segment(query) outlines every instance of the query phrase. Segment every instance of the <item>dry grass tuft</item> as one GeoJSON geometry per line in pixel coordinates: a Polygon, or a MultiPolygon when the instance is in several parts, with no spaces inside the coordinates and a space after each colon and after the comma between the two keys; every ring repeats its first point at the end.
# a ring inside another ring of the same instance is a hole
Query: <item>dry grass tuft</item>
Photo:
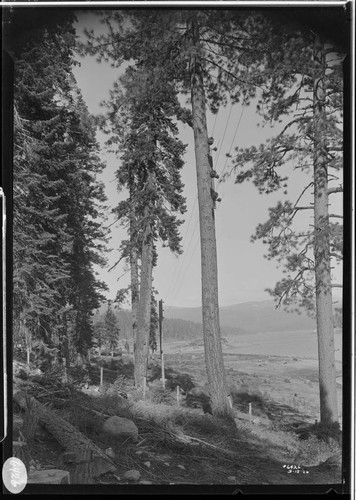
{"type": "Polygon", "coordinates": [[[247,441],[252,445],[260,446],[265,449],[268,456],[272,457],[279,461],[294,462],[300,465],[310,466],[314,466],[318,465],[334,455],[340,454],[341,448],[337,440],[330,438],[328,442],[315,435],[309,435],[306,439],[302,439],[294,432],[288,432],[281,430],[271,429],[267,429],[261,426],[255,425],[249,422],[243,422],[238,428],[242,439],[247,441]]]}

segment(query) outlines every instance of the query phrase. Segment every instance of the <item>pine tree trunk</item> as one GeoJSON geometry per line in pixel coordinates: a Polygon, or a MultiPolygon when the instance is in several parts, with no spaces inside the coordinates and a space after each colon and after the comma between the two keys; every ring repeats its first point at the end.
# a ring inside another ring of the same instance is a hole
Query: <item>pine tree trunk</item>
{"type": "Polygon", "coordinates": [[[138,266],[138,258],[133,235],[135,234],[134,227],[134,222],[133,217],[131,217],[130,224],[130,237],[131,241],[130,256],[131,278],[131,297],[132,319],[132,329],[134,350],[135,352],[135,348],[137,333],[137,314],[139,299],[139,289],[138,266]]]}
{"type": "MultiPolygon", "coordinates": [[[[142,389],[146,375],[149,350],[149,342],[151,307],[152,279],[153,247],[153,243],[150,224],[148,224],[145,231],[142,245],[141,268],[140,294],[137,311],[137,322],[136,343],[134,357],[135,361],[134,372],[135,386],[142,389]]],[[[146,216],[148,211],[147,209],[146,216]]]]}
{"type": "Polygon", "coordinates": [[[316,62],[316,74],[314,80],[314,245],[316,292],[316,310],[318,341],[320,404],[320,417],[322,423],[331,424],[338,421],[335,363],[334,336],[332,298],[330,260],[330,239],[328,205],[328,170],[325,156],[327,138],[325,132],[325,91],[324,87],[325,71],[325,55],[320,39],[315,39],[314,58],[316,62]]]}
{"type": "Polygon", "coordinates": [[[202,70],[199,57],[199,29],[194,18],[191,24],[192,42],[196,50],[191,62],[191,94],[197,177],[199,214],[200,221],[201,257],[202,285],[202,311],[205,358],[213,414],[219,416],[232,417],[232,412],[228,399],[222,349],[219,316],[218,292],[217,257],[214,212],[214,203],[212,199],[210,169],[208,157],[209,151],[206,118],[205,92],[204,90],[202,70]]]}

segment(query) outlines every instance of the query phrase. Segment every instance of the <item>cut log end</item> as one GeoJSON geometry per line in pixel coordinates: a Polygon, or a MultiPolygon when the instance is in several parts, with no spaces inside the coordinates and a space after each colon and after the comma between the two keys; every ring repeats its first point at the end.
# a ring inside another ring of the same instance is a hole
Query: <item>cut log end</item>
{"type": "Polygon", "coordinates": [[[70,476],[68,471],[61,470],[55,469],[50,469],[48,470],[43,470],[35,471],[29,474],[28,480],[28,484],[70,484],[70,476]]]}

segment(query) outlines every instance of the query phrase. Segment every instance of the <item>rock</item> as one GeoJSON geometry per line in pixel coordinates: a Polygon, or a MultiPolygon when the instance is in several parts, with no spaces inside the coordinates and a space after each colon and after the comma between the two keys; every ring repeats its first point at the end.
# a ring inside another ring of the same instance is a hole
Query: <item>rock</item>
{"type": "Polygon", "coordinates": [[[101,457],[97,456],[96,455],[93,459],[92,464],[92,471],[93,477],[98,477],[109,472],[114,472],[116,469],[115,465],[109,462],[101,457]]]}
{"type": "Polygon", "coordinates": [[[21,368],[16,374],[18,378],[22,379],[23,380],[27,380],[28,378],[28,374],[25,370],[21,368]]]}
{"type": "Polygon", "coordinates": [[[105,450],[105,454],[110,458],[115,458],[115,454],[112,448],[108,448],[105,450]]]}
{"type": "Polygon", "coordinates": [[[285,384],[286,383],[290,383],[290,381],[287,377],[286,379],[284,379],[285,384]]]}
{"type": "Polygon", "coordinates": [[[102,431],[107,434],[115,438],[119,439],[123,439],[130,438],[136,443],[138,439],[138,430],[135,424],[131,420],[121,417],[116,416],[112,416],[107,419],[104,423],[102,427],[102,431]]]}
{"type": "Polygon", "coordinates": [[[138,481],[140,478],[140,474],[138,470],[133,470],[135,469],[131,470],[130,470],[124,473],[123,478],[132,481],[138,481]]]}
{"type": "Polygon", "coordinates": [[[164,462],[164,465],[169,466],[170,466],[170,463],[166,462],[164,462]]]}
{"type": "Polygon", "coordinates": [[[236,482],[236,476],[231,476],[227,477],[227,480],[231,482],[236,482]]]}
{"type": "Polygon", "coordinates": [[[145,463],[144,461],[144,465],[149,468],[151,467],[151,465],[150,461],[146,461],[145,463]]]}
{"type": "Polygon", "coordinates": [[[139,481],[139,484],[144,484],[149,485],[154,484],[150,481],[146,480],[143,480],[139,481]]]}
{"type": "Polygon", "coordinates": [[[180,469],[185,470],[186,470],[184,466],[182,465],[177,465],[180,469]]]}

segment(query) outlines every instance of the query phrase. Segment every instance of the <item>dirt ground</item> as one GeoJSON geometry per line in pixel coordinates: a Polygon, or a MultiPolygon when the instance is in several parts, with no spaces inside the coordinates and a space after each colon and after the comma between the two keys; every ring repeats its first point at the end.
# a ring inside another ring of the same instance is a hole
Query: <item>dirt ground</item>
{"type": "MultiPolygon", "coordinates": [[[[318,363],[316,359],[304,357],[266,355],[256,354],[239,354],[237,345],[228,339],[223,346],[224,364],[226,372],[228,385],[236,386],[250,394],[259,394],[267,401],[271,401],[278,405],[290,407],[289,413],[295,411],[302,414],[305,421],[312,423],[320,420],[319,403],[319,386],[318,363]]],[[[180,372],[186,372],[194,376],[195,380],[202,385],[206,382],[206,377],[203,346],[193,346],[188,342],[174,342],[165,344],[165,363],[180,372]]],[[[336,362],[337,389],[339,420],[342,426],[342,367],[341,363],[336,362]]]]}

